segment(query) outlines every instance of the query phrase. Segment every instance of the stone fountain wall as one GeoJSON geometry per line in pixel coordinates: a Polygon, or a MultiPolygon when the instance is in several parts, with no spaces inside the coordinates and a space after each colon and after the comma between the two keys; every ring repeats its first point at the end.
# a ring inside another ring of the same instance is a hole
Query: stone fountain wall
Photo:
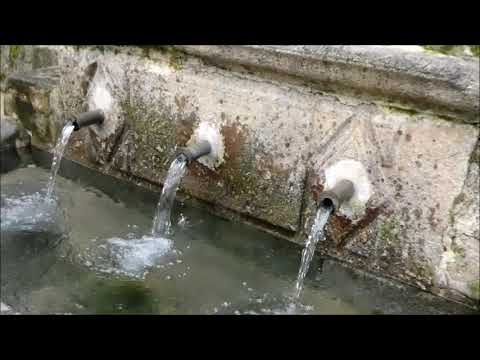
{"type": "Polygon", "coordinates": [[[77,131],[68,148],[66,157],[86,166],[158,191],[177,147],[185,145],[201,122],[207,122],[218,129],[223,139],[223,162],[216,168],[192,163],[180,191],[217,214],[249,223],[282,238],[301,243],[305,241],[315,210],[315,200],[325,186],[325,170],[342,160],[356,160],[365,169],[372,192],[366,203],[351,204],[334,216],[327,230],[328,236],[318,250],[356,268],[409,283],[454,300],[476,304],[480,296],[479,281],[479,59],[471,56],[445,56],[418,47],[360,46],[159,46],[127,47],[105,46],[86,47],[10,45],[1,47],[1,83],[4,94],[6,115],[16,118],[31,134],[32,146],[51,151],[66,117],[100,106],[109,106],[105,127],[77,131]]]}

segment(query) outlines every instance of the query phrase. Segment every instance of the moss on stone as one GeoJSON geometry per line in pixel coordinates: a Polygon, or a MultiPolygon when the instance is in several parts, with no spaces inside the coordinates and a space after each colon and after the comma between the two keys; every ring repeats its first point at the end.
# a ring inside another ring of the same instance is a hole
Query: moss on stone
{"type": "Polygon", "coordinates": [[[22,49],[22,45],[10,45],[9,52],[9,59],[11,64],[13,64],[19,57],[22,49]]]}
{"type": "Polygon", "coordinates": [[[436,116],[439,120],[451,122],[460,124],[464,124],[466,123],[464,119],[460,118],[458,118],[446,115],[441,115],[437,114],[436,116]]]}
{"type": "Polygon", "coordinates": [[[451,54],[454,49],[457,45],[424,45],[423,48],[430,51],[445,54],[451,54]]]}
{"type": "Polygon", "coordinates": [[[352,210],[354,214],[361,214],[363,211],[364,213],[365,208],[364,204],[357,200],[353,200],[350,204],[352,210]]]}
{"type": "Polygon", "coordinates": [[[392,112],[397,113],[405,114],[409,116],[414,116],[419,114],[420,112],[416,110],[412,109],[395,106],[394,106],[391,105],[386,107],[388,111],[392,112]]]}
{"type": "Polygon", "coordinates": [[[449,209],[448,218],[449,225],[453,227],[454,226],[455,218],[454,209],[453,211],[454,207],[453,205],[452,208],[449,209]]]}
{"type": "Polygon", "coordinates": [[[480,57],[480,45],[470,45],[470,49],[473,55],[477,57],[480,57]]]}
{"type": "Polygon", "coordinates": [[[72,45],[73,48],[77,51],[81,50],[82,49],[93,50],[97,50],[104,54],[106,50],[111,48],[113,51],[114,47],[115,46],[109,45],[72,45]]]}
{"type": "Polygon", "coordinates": [[[478,165],[480,168],[480,141],[477,141],[475,148],[472,153],[469,160],[470,163],[474,163],[478,165]]]}
{"type": "Polygon", "coordinates": [[[453,202],[453,206],[455,207],[459,204],[464,201],[466,196],[465,197],[465,193],[461,192],[463,193],[461,193],[455,197],[454,201],[453,202]]]}
{"type": "Polygon", "coordinates": [[[431,286],[431,283],[435,273],[433,268],[426,259],[422,259],[424,260],[418,260],[411,262],[409,266],[410,270],[415,276],[416,277],[421,280],[425,283],[429,283],[431,286]]]}
{"type": "Polygon", "coordinates": [[[451,248],[455,255],[462,259],[464,259],[466,256],[465,249],[459,245],[454,242],[453,241],[451,248]]]}
{"type": "Polygon", "coordinates": [[[440,54],[454,56],[468,56],[470,51],[474,57],[480,57],[480,45],[423,45],[422,47],[428,52],[435,54],[440,54]]]}
{"type": "Polygon", "coordinates": [[[171,45],[143,45],[141,46],[144,56],[149,57],[151,50],[156,51],[160,51],[162,54],[169,55],[169,65],[176,70],[182,70],[186,55],[184,53],[176,48],[175,46],[171,45]]]}
{"type": "Polygon", "coordinates": [[[184,62],[184,54],[177,51],[176,51],[170,54],[170,63],[169,61],[170,66],[177,70],[181,70],[183,68],[184,62]]]}
{"type": "Polygon", "coordinates": [[[471,296],[476,299],[480,299],[480,280],[476,280],[469,283],[468,286],[470,293],[471,296]]]}
{"type": "Polygon", "coordinates": [[[379,239],[386,244],[395,243],[398,241],[398,223],[394,218],[393,220],[387,221],[380,225],[378,233],[379,239]]]}
{"type": "MultiPolygon", "coordinates": [[[[405,108],[399,106],[390,105],[383,107],[389,112],[395,114],[399,114],[408,116],[415,121],[419,120],[423,120],[421,116],[416,116],[422,114],[422,112],[414,109],[405,108]]],[[[429,119],[435,122],[436,121],[440,122],[445,121],[452,123],[459,124],[463,124],[467,123],[464,118],[450,116],[443,114],[435,114],[434,116],[430,116],[429,119]]]]}

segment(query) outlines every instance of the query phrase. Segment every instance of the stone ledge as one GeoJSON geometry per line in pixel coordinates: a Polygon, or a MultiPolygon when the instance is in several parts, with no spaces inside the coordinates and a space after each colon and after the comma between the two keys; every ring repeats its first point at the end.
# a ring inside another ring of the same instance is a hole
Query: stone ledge
{"type": "Polygon", "coordinates": [[[14,73],[7,77],[7,82],[6,84],[7,88],[27,88],[31,87],[40,88],[44,89],[49,90],[58,84],[61,75],[59,67],[53,66],[55,67],[48,67],[39,69],[35,71],[26,72],[18,73],[14,73]]]}
{"type": "Polygon", "coordinates": [[[203,58],[218,64],[233,64],[301,78],[326,91],[343,92],[352,93],[357,96],[383,100],[424,111],[428,111],[450,117],[459,118],[463,123],[479,123],[479,60],[474,58],[469,59],[446,56],[435,56],[427,53],[411,51],[393,47],[381,46],[266,46],[262,45],[230,46],[199,46],[182,45],[175,47],[186,53],[203,58]]]}

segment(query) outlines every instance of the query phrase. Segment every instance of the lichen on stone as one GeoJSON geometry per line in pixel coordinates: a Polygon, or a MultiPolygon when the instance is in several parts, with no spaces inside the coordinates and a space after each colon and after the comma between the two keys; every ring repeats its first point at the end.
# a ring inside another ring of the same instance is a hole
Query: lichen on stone
{"type": "Polygon", "coordinates": [[[390,105],[386,107],[389,112],[405,114],[409,116],[414,116],[419,114],[420,113],[418,110],[402,107],[390,105]]]}
{"type": "Polygon", "coordinates": [[[480,141],[477,141],[477,143],[470,157],[469,162],[472,163],[477,164],[480,168],[480,141]]]}
{"type": "Polygon", "coordinates": [[[479,57],[480,57],[480,45],[470,45],[470,49],[474,56],[479,57]]]}
{"type": "Polygon", "coordinates": [[[398,222],[394,219],[385,222],[379,226],[378,233],[379,239],[384,243],[391,244],[389,243],[394,243],[398,241],[398,222]]]}
{"type": "Polygon", "coordinates": [[[466,256],[465,249],[461,246],[453,242],[451,246],[452,251],[456,254],[455,255],[462,259],[464,259],[466,256]]]}
{"type": "Polygon", "coordinates": [[[463,193],[461,193],[455,197],[454,202],[453,200],[453,204],[454,208],[456,206],[465,200],[465,193],[461,192],[463,193]]]}
{"type": "Polygon", "coordinates": [[[9,59],[12,64],[19,58],[22,49],[22,45],[10,45],[9,52],[9,59]]]}
{"type": "Polygon", "coordinates": [[[470,292],[470,296],[478,300],[479,298],[480,300],[480,280],[476,280],[469,283],[468,286],[470,292]]]}
{"type": "Polygon", "coordinates": [[[175,46],[171,45],[142,45],[141,47],[143,51],[144,56],[149,57],[150,55],[150,51],[154,51],[158,50],[163,54],[169,55],[169,65],[176,70],[182,70],[186,57],[184,53],[176,48],[175,46]]]}
{"type": "Polygon", "coordinates": [[[436,54],[434,53],[453,56],[473,56],[480,57],[480,45],[423,45],[422,47],[427,51],[436,54]]]}

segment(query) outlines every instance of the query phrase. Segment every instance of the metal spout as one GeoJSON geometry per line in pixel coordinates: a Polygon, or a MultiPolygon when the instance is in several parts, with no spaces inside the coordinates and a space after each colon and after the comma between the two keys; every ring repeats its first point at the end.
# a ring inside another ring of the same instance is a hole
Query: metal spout
{"type": "Polygon", "coordinates": [[[188,163],[189,163],[201,157],[209,154],[212,150],[211,144],[207,141],[201,141],[190,147],[184,148],[182,149],[178,155],[178,157],[182,155],[186,157],[188,163]]]}
{"type": "Polygon", "coordinates": [[[332,189],[322,192],[320,195],[318,201],[320,207],[332,207],[334,212],[339,209],[343,202],[350,200],[354,193],[354,185],[351,181],[347,180],[340,180],[332,189]]]}
{"type": "Polygon", "coordinates": [[[84,127],[94,124],[100,125],[104,122],[105,116],[103,111],[101,110],[93,110],[95,111],[91,111],[83,113],[77,116],[72,119],[72,124],[74,127],[74,131],[77,131],[84,127]]]}

